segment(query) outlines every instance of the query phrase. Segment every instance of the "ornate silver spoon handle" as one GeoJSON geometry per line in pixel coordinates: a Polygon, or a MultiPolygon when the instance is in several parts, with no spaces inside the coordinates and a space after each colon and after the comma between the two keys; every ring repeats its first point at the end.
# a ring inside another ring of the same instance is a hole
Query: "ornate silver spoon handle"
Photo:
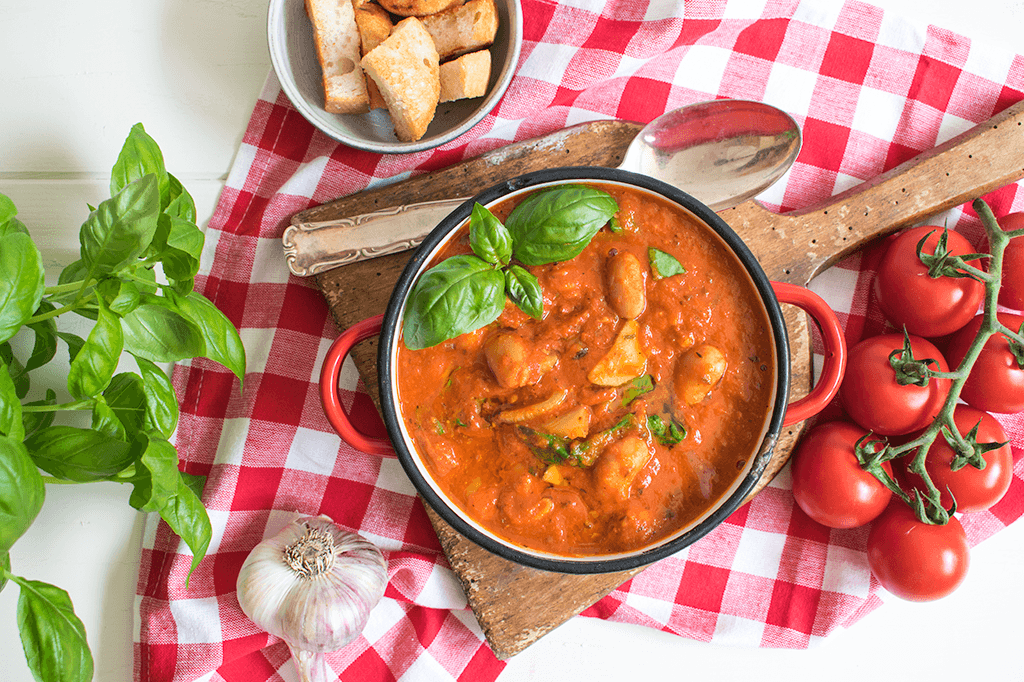
{"type": "Polygon", "coordinates": [[[282,240],[285,257],[290,271],[297,276],[310,276],[334,267],[415,248],[436,225],[453,210],[464,202],[465,197],[398,206],[338,220],[294,224],[286,228],[282,240]]]}

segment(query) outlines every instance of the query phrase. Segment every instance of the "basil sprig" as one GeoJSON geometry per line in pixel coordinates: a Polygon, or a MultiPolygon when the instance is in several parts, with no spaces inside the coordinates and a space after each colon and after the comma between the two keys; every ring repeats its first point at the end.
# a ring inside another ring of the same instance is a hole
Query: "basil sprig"
{"type": "Polygon", "coordinates": [[[524,312],[537,320],[543,316],[543,295],[537,278],[525,268],[513,262],[513,258],[526,265],[536,265],[567,260],[579,255],[599,230],[610,221],[618,209],[617,203],[607,192],[583,185],[564,185],[535,192],[514,208],[504,225],[484,206],[475,203],[470,218],[470,247],[474,253],[450,257],[423,273],[410,294],[404,313],[404,343],[412,350],[427,348],[483,327],[497,319],[504,309],[506,297],[524,312]]]}
{"type": "Polygon", "coordinates": [[[10,198],[0,193],[0,589],[13,584],[19,589],[18,624],[28,664],[36,679],[74,681],[92,679],[93,662],[83,627],[65,590],[14,574],[9,550],[32,524],[44,501],[46,482],[70,483],[113,481],[134,486],[128,504],[144,512],[157,512],[192,550],[192,571],[203,558],[212,537],[212,525],[201,500],[203,479],[180,471],[178,452],[169,440],[178,422],[178,403],[171,380],[158,364],[204,356],[221,364],[243,381],[246,365],[245,351],[233,323],[207,299],[192,290],[205,238],[196,223],[195,203],[182,184],[165,169],[161,150],[140,124],[132,128],[111,172],[110,197],[91,210],[80,231],[80,259],[65,267],[54,286],[45,286],[42,257],[10,198]],[[67,346],[68,367],[63,401],[33,373],[55,358],[61,341],[67,346]],[[58,329],[58,318],[71,312],[94,322],[86,337],[58,329]],[[74,420],[75,425],[56,423],[55,415],[85,411],[92,420],[74,420]],[[125,353],[134,357],[138,372],[116,372],[125,353]],[[26,400],[34,387],[38,395],[26,400]]]}

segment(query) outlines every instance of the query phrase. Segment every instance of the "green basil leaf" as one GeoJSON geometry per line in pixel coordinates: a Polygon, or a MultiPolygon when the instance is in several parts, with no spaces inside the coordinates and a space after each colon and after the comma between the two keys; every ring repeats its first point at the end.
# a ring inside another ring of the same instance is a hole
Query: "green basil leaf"
{"type": "Polygon", "coordinates": [[[624,391],[621,403],[624,407],[640,396],[654,390],[654,381],[652,375],[644,375],[631,380],[624,391]]]}
{"type": "Polygon", "coordinates": [[[246,353],[238,332],[233,324],[220,309],[198,292],[190,292],[186,296],[174,298],[180,312],[193,322],[202,334],[205,344],[205,351],[202,355],[223,365],[235,374],[240,382],[244,382],[246,363],[246,353]]]}
{"type": "Polygon", "coordinates": [[[124,427],[126,435],[125,440],[131,442],[142,430],[145,423],[147,407],[147,402],[142,378],[137,374],[130,372],[122,372],[114,376],[109,385],[102,395],[104,400],[114,413],[119,421],[124,427]]]}
{"type": "Polygon", "coordinates": [[[515,257],[526,265],[536,265],[567,260],[575,257],[587,246],[592,238],[617,213],[618,207],[613,197],[606,192],[590,187],[575,185],[566,185],[533,193],[513,209],[506,221],[506,226],[513,237],[515,257]]]}
{"type": "Polygon", "coordinates": [[[10,374],[10,370],[6,363],[0,362],[0,433],[9,437],[19,442],[23,440],[25,435],[22,405],[21,400],[17,394],[17,390],[10,374]]]}
{"type": "Polygon", "coordinates": [[[178,491],[181,484],[181,478],[178,468],[178,455],[174,446],[166,440],[147,438],[147,446],[137,463],[137,471],[140,475],[136,481],[129,502],[133,508],[146,512],[160,511],[178,491]]]}
{"type": "Polygon", "coordinates": [[[4,226],[17,215],[17,209],[12,199],[3,193],[0,193],[0,227],[4,226]]]}
{"type": "Polygon", "coordinates": [[[133,271],[134,279],[134,283],[139,287],[140,293],[153,295],[160,289],[156,282],[156,274],[152,266],[139,268],[133,271]]]}
{"type": "Polygon", "coordinates": [[[57,336],[67,344],[69,349],[69,361],[72,363],[85,344],[85,341],[75,334],[68,332],[62,332],[58,331],[57,336]]]}
{"type": "Polygon", "coordinates": [[[44,272],[41,255],[33,241],[27,234],[15,231],[0,238],[0,342],[11,339],[35,312],[42,300],[44,285],[44,272]]]}
{"type": "MultiPolygon", "coordinates": [[[[23,431],[26,437],[38,431],[51,425],[55,419],[56,413],[54,410],[35,412],[36,411],[22,411],[23,431]]],[[[24,403],[25,406],[39,406],[56,405],[56,392],[48,388],[45,393],[45,398],[40,400],[24,403]]]]}
{"type": "Polygon", "coordinates": [[[170,379],[162,369],[154,363],[141,357],[135,357],[142,377],[142,385],[145,396],[146,416],[146,425],[165,438],[169,438],[175,429],[178,420],[179,410],[176,395],[170,379]]]}
{"type": "Polygon", "coordinates": [[[0,593],[8,583],[8,579],[7,574],[9,574],[11,570],[11,561],[9,552],[0,553],[0,593]]]}
{"type": "MultiPolygon", "coordinates": [[[[57,345],[57,327],[53,317],[27,325],[35,334],[33,350],[25,366],[25,371],[31,371],[47,364],[52,360],[56,353],[57,345]]],[[[56,307],[44,298],[35,312],[36,316],[53,311],[56,307]]]]}
{"type": "Polygon", "coordinates": [[[184,483],[197,497],[201,499],[204,490],[207,477],[186,473],[188,472],[180,472],[180,475],[184,483]]]}
{"type": "Polygon", "coordinates": [[[12,200],[7,196],[0,192],[0,238],[8,234],[17,232],[29,235],[27,227],[20,220],[16,218],[17,210],[12,200]]]}
{"type": "Polygon", "coordinates": [[[164,210],[166,214],[184,219],[195,224],[197,216],[195,204],[193,199],[180,181],[172,174],[168,173],[169,194],[170,202],[164,210]]]}
{"type": "Polygon", "coordinates": [[[162,153],[156,142],[146,133],[142,124],[138,123],[133,126],[111,171],[110,192],[112,197],[131,183],[147,175],[153,175],[158,181],[159,185],[160,211],[167,207],[171,199],[172,186],[166,170],[162,153]]]}
{"type": "Polygon", "coordinates": [[[505,305],[505,283],[503,274],[475,256],[459,255],[447,259],[423,273],[410,294],[404,314],[404,341],[410,349],[422,349],[480,328],[497,319],[505,305]]]}
{"type": "Polygon", "coordinates": [[[148,249],[144,256],[151,259],[155,257],[167,248],[167,239],[170,233],[171,225],[171,215],[167,213],[161,213],[157,219],[157,228],[151,241],[148,249]]]}
{"type": "Polygon", "coordinates": [[[10,437],[0,437],[0,552],[7,552],[31,525],[42,506],[45,496],[45,487],[41,476],[26,448],[21,442],[10,437]]]}
{"type": "Polygon", "coordinates": [[[54,425],[35,433],[26,439],[25,443],[30,455],[37,466],[55,477],[78,482],[88,482],[107,479],[117,474],[131,464],[134,458],[130,444],[92,430],[62,425],[54,425]]]}
{"type": "Polygon", "coordinates": [[[182,218],[166,215],[161,216],[161,231],[166,223],[167,232],[163,237],[163,243],[157,247],[157,240],[154,238],[155,257],[160,260],[165,276],[174,283],[187,282],[187,286],[182,293],[186,293],[192,290],[192,281],[199,270],[200,260],[205,238],[202,232],[194,223],[182,218]]]}
{"type": "Polygon", "coordinates": [[[168,525],[192,549],[193,555],[189,576],[204,557],[212,536],[212,524],[200,498],[185,481],[179,477],[178,487],[175,493],[159,511],[160,515],[168,525]]]}
{"type": "Polygon", "coordinates": [[[123,316],[131,312],[141,303],[142,295],[137,284],[132,281],[109,278],[102,281],[98,288],[100,295],[105,302],[109,310],[119,316],[123,316]]]}
{"type": "Polygon", "coordinates": [[[648,428],[658,441],[667,446],[672,446],[682,441],[687,436],[687,431],[684,425],[673,419],[667,422],[659,415],[648,415],[648,428]]]}
{"type": "Polygon", "coordinates": [[[205,235],[193,221],[175,216],[171,216],[170,225],[170,231],[167,238],[167,246],[183,252],[198,260],[201,256],[205,242],[205,235]]]}
{"type": "Polygon", "coordinates": [[[14,384],[17,396],[19,400],[23,400],[30,390],[30,379],[25,367],[14,355],[11,345],[7,342],[3,342],[0,346],[0,360],[7,365],[9,374],[14,384]]]}
{"type": "MultiPolygon", "coordinates": [[[[58,277],[58,285],[65,285],[77,282],[80,283],[89,278],[89,273],[85,263],[80,259],[65,266],[58,277]]],[[[89,284],[85,289],[80,292],[76,290],[48,297],[53,302],[64,304],[68,304],[75,300],[80,294],[84,297],[88,296],[94,288],[94,284],[89,284]]]]}
{"type": "Polygon", "coordinates": [[[71,600],[67,592],[46,582],[17,579],[20,589],[17,611],[17,620],[21,639],[27,663],[35,679],[50,682],[87,682],[92,679],[94,662],[87,642],[84,625],[74,612],[71,600]]]}
{"type": "Polygon", "coordinates": [[[156,362],[172,362],[205,355],[206,347],[202,330],[189,319],[176,310],[172,310],[168,302],[152,297],[144,298],[147,302],[140,305],[121,320],[124,333],[124,348],[132,354],[156,362]]]}
{"type": "Polygon", "coordinates": [[[97,396],[93,406],[91,426],[92,430],[115,439],[128,442],[128,436],[125,427],[120,421],[113,410],[106,402],[102,396],[97,396]]]}
{"type": "Polygon", "coordinates": [[[520,266],[512,264],[505,272],[506,291],[510,299],[524,312],[534,318],[540,320],[543,314],[543,297],[541,288],[536,276],[520,266]]]}
{"type": "Polygon", "coordinates": [[[180,250],[168,247],[160,253],[160,257],[164,272],[168,279],[175,284],[184,283],[184,288],[174,287],[177,293],[186,294],[194,289],[194,278],[199,269],[199,260],[180,250]]]}
{"type": "Polygon", "coordinates": [[[470,245],[474,253],[486,262],[496,265],[506,265],[510,260],[512,253],[512,238],[509,232],[493,214],[490,210],[476,202],[472,209],[470,224],[470,245]]]}
{"type": "Polygon", "coordinates": [[[149,246],[157,227],[157,219],[160,209],[160,199],[157,176],[150,174],[133,181],[109,199],[102,202],[89,216],[80,230],[81,255],[88,277],[97,277],[119,271],[136,261],[149,246]]]}
{"type": "Polygon", "coordinates": [[[677,259],[670,254],[655,248],[649,247],[648,252],[650,265],[656,279],[660,279],[680,274],[684,274],[686,270],[677,259]]]}
{"type": "Polygon", "coordinates": [[[107,387],[117,367],[124,344],[120,318],[109,311],[101,301],[99,305],[98,319],[82,347],[70,365],[67,383],[69,392],[73,397],[81,399],[98,394],[107,387]]]}

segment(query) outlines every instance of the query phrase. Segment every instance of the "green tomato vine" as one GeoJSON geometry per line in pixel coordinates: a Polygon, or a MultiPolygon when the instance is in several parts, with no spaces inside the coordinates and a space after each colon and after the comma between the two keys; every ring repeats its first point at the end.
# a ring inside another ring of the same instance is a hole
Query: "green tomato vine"
{"type": "Polygon", "coordinates": [[[1003,232],[988,204],[979,198],[971,204],[980,217],[988,237],[990,252],[953,256],[945,249],[945,231],[932,255],[922,253],[925,238],[918,243],[918,255],[932,277],[969,277],[985,285],[982,325],[957,368],[946,373],[933,368],[934,359],[914,358],[906,331],[904,347],[893,351],[889,361],[900,385],[916,384],[924,387],[931,378],[950,379],[950,389],[939,413],[928,427],[912,440],[896,446],[869,433],[857,444],[856,453],[861,466],[912,508],[920,521],[944,526],[956,511],[956,500],[948,510],[941,503],[941,493],[925,468],[928,450],[941,434],[956,454],[953,466],[972,466],[983,470],[985,466],[984,453],[1002,447],[1006,443],[977,443],[977,424],[968,434],[961,434],[955,424],[953,415],[962,390],[975,363],[986,343],[994,334],[1002,334],[1009,340],[1020,368],[1024,370],[1024,329],[1014,330],[1001,323],[997,316],[997,301],[1002,278],[1003,253],[1010,240],[1024,235],[1024,229],[1003,232]],[[907,470],[919,476],[924,486],[905,491],[883,468],[881,464],[903,457],[911,457],[907,470]],[[988,269],[982,269],[967,261],[988,260],[988,269]]]}

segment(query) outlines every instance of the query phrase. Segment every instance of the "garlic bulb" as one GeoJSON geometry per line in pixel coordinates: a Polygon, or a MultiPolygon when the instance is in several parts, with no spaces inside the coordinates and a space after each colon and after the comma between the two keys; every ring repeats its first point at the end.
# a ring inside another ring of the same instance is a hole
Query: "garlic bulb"
{"type": "Polygon", "coordinates": [[[281,638],[289,645],[303,682],[310,682],[330,679],[323,654],[341,649],[359,635],[365,626],[371,610],[382,597],[387,583],[387,565],[379,549],[360,535],[341,529],[327,516],[298,518],[276,535],[261,542],[250,552],[242,567],[237,580],[237,597],[243,612],[256,624],[268,632],[281,638]]]}

